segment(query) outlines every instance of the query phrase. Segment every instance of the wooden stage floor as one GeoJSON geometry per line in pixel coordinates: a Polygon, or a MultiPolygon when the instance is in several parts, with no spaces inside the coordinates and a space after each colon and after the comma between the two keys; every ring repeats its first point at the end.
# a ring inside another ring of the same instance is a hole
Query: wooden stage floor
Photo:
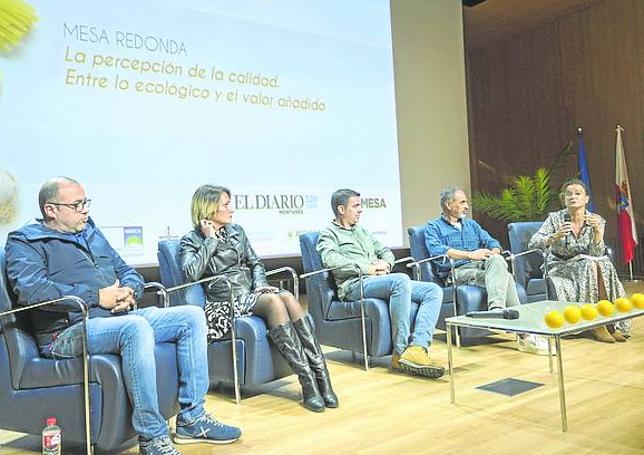
{"type": "MultiPolygon", "coordinates": [[[[183,454],[277,454],[292,453],[328,455],[335,454],[416,454],[420,453],[499,454],[508,453],[551,454],[644,453],[644,318],[635,319],[633,337],[627,343],[605,344],[580,337],[563,341],[563,348],[569,430],[566,434],[561,431],[556,373],[549,374],[547,358],[518,352],[510,336],[498,336],[489,344],[465,348],[455,352],[456,405],[450,405],[448,378],[429,380],[388,372],[389,358],[376,359],[370,372],[362,371],[360,358],[352,359],[349,352],[327,350],[328,361],[335,389],[341,400],[341,408],[318,414],[307,411],[298,404],[299,388],[295,375],[245,393],[241,406],[235,406],[230,388],[214,390],[207,397],[207,409],[223,421],[241,426],[244,434],[239,442],[228,446],[202,445],[178,446],[183,454]],[[474,387],[508,377],[543,383],[542,387],[511,397],[478,390],[474,387]]],[[[35,437],[0,431],[0,454],[40,453],[40,440],[35,437]]],[[[445,334],[438,331],[432,351],[436,356],[446,359],[445,334]]],[[[136,446],[122,453],[134,454],[138,453],[136,446]]]]}

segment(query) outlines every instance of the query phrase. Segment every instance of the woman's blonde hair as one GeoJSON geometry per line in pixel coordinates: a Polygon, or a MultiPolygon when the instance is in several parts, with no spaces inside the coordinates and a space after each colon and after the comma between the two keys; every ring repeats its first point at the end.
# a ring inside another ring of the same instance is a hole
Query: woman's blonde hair
{"type": "Polygon", "coordinates": [[[201,220],[206,219],[210,219],[218,210],[222,194],[224,193],[231,197],[231,193],[229,189],[222,186],[206,185],[201,185],[195,192],[192,198],[191,207],[191,212],[192,222],[195,229],[200,228],[201,220]]]}

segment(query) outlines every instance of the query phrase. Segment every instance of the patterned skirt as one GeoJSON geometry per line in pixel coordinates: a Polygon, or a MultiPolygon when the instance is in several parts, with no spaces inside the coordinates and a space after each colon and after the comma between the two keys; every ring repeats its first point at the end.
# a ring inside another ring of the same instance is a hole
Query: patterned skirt
{"type": "MultiPolygon", "coordinates": [[[[600,298],[597,272],[593,262],[597,266],[607,294],[606,299],[613,301],[626,295],[623,286],[611,261],[605,257],[599,257],[591,259],[578,256],[573,259],[550,262],[549,277],[555,287],[558,301],[596,303],[600,298]]],[[[627,337],[631,335],[632,321],[629,319],[615,322],[615,327],[621,331],[627,337]]]]}
{"type": "MultiPolygon", "coordinates": [[[[207,322],[207,337],[208,343],[222,339],[230,331],[231,327],[230,312],[231,314],[231,303],[228,301],[212,302],[207,300],[204,307],[204,310],[207,322]]],[[[260,295],[265,294],[279,294],[285,291],[281,288],[276,290],[263,290],[240,295],[234,301],[234,314],[236,318],[253,315],[253,309],[260,295]]]]}

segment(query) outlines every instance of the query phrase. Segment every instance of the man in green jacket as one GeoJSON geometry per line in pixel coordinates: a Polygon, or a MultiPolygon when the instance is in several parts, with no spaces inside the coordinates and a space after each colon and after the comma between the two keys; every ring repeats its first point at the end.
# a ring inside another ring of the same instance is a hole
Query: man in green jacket
{"type": "Polygon", "coordinates": [[[360,284],[357,271],[352,267],[358,264],[363,275],[364,298],[381,298],[389,303],[390,308],[393,350],[391,369],[432,378],[440,378],[444,373],[444,367],[432,361],[429,356],[429,348],[438,318],[443,295],[441,288],[434,283],[413,281],[405,273],[390,273],[395,259],[393,253],[369,232],[358,224],[362,211],[360,193],[349,189],[340,189],[333,193],[331,203],[335,218],[331,225],[321,232],[317,247],[325,267],[332,268],[332,272],[338,287],[338,297],[343,300],[360,300],[360,284]],[[411,301],[418,303],[419,307],[414,323],[414,331],[410,333],[411,301]]]}

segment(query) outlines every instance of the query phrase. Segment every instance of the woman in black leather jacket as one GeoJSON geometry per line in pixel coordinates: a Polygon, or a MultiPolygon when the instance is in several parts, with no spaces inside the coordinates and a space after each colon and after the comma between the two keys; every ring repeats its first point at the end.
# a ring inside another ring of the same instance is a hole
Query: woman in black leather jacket
{"type": "MultiPolygon", "coordinates": [[[[338,400],[332,388],[327,368],[319,345],[314,336],[314,332],[310,319],[292,293],[269,285],[266,278],[264,265],[252,248],[241,226],[232,223],[231,193],[226,187],[203,185],[197,189],[192,198],[191,211],[194,230],[184,236],[181,241],[181,264],[187,279],[193,281],[213,275],[223,275],[229,280],[232,286],[235,317],[255,315],[264,319],[269,329],[269,337],[296,374],[302,386],[304,408],[321,413],[326,407],[338,407],[338,400]]],[[[220,339],[230,330],[230,306],[228,288],[223,282],[214,281],[205,287],[206,301],[205,309],[209,328],[208,333],[209,341],[220,339]]]]}

